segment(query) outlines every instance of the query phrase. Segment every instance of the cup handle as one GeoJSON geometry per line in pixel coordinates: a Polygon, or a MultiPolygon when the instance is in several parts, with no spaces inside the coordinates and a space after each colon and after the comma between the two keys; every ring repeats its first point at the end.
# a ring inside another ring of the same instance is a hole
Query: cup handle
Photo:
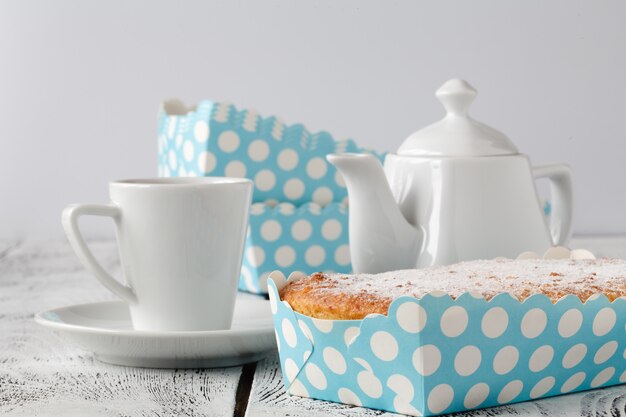
{"type": "Polygon", "coordinates": [[[573,207],[573,191],[571,174],[571,170],[569,166],[564,164],[547,165],[537,166],[532,168],[534,179],[547,178],[550,182],[550,186],[553,203],[550,228],[553,244],[557,246],[566,246],[572,233],[573,207]]]}
{"type": "Polygon", "coordinates": [[[121,283],[106,272],[96,259],[87,245],[80,231],[78,224],[78,219],[83,215],[87,215],[111,217],[115,222],[117,227],[122,212],[118,206],[111,204],[77,204],[66,207],[62,215],[62,223],[70,243],[75,253],[84,265],[105,287],[128,303],[133,304],[137,303],[137,298],[132,288],[121,283]]]}

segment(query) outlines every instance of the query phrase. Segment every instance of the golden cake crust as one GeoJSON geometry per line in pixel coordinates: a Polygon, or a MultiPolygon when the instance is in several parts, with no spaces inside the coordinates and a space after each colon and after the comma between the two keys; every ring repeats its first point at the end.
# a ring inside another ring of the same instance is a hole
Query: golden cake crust
{"type": "Polygon", "coordinates": [[[392,271],[380,274],[358,274],[354,275],[315,273],[298,281],[288,283],[280,292],[281,299],[287,301],[295,311],[308,316],[322,319],[345,320],[361,319],[371,313],[386,314],[392,301],[399,296],[413,296],[419,298],[431,291],[444,291],[454,298],[465,292],[479,293],[488,300],[500,293],[507,292],[521,301],[535,294],[545,294],[554,302],[566,295],[574,295],[585,301],[594,294],[604,294],[611,301],[626,295],[626,261],[604,258],[596,260],[518,260],[500,259],[488,261],[470,261],[443,267],[434,267],[417,270],[392,271]]]}

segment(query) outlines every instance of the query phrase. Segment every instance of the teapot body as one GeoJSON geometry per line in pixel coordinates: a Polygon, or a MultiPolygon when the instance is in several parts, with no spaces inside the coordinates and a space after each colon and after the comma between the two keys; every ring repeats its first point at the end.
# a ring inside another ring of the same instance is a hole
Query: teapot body
{"type": "Polygon", "coordinates": [[[473,157],[419,157],[388,154],[385,160],[384,169],[392,193],[402,213],[408,222],[422,231],[423,238],[415,262],[415,267],[449,264],[465,260],[494,258],[500,256],[516,258],[520,253],[529,250],[542,253],[553,245],[553,240],[536,191],[533,170],[527,157],[521,154],[473,157]]]}
{"type": "Polygon", "coordinates": [[[362,154],[332,154],[327,158],[341,173],[346,183],[350,205],[350,250],[353,269],[358,273],[374,273],[392,270],[451,264],[459,261],[500,257],[514,258],[526,251],[542,253],[554,245],[567,245],[572,229],[573,198],[571,172],[567,165],[559,164],[531,167],[529,159],[519,151],[506,135],[470,117],[468,111],[477,91],[464,80],[452,79],[443,84],[435,93],[447,112],[444,118],[410,135],[402,144],[396,154],[387,154],[384,168],[374,156],[362,154]],[[550,183],[552,210],[549,226],[536,192],[535,179],[546,178],[550,183]]]}

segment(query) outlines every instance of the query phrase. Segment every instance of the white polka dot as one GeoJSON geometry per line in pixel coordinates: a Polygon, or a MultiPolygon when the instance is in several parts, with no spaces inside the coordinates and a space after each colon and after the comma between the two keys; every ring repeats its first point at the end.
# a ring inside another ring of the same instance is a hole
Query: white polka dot
{"type": "Polygon", "coordinates": [[[285,245],[280,247],[276,250],[274,258],[277,265],[281,267],[289,267],[295,262],[296,256],[295,250],[290,246],[285,245]]]}
{"type": "MultiPolygon", "coordinates": [[[[253,203],[251,206],[250,210],[250,214],[253,215],[257,216],[264,213],[266,209],[266,205],[262,203],[253,203]]],[[[248,229],[248,234],[250,234],[250,229],[248,229]]]]}
{"type": "Polygon", "coordinates": [[[327,170],[327,165],[326,161],[318,157],[316,157],[309,160],[306,167],[306,171],[308,176],[313,179],[320,179],[326,174],[327,170]]]}
{"type": "Polygon", "coordinates": [[[342,228],[341,224],[338,220],[334,219],[329,219],[323,223],[322,228],[322,235],[326,240],[331,241],[338,239],[342,232],[342,228]]]}
{"type": "Polygon", "coordinates": [[[297,166],[299,159],[298,155],[296,151],[292,149],[285,149],[279,153],[277,161],[279,167],[283,170],[288,171],[293,170],[297,166]]]}
{"type": "Polygon", "coordinates": [[[288,389],[289,394],[298,396],[303,397],[309,397],[309,395],[308,391],[304,385],[300,380],[294,380],[288,389]]]}
{"type": "Polygon", "coordinates": [[[521,329],[522,333],[525,337],[530,339],[538,337],[544,330],[546,326],[547,322],[547,318],[546,313],[542,310],[538,308],[533,308],[526,313],[523,318],[521,324],[521,329]]]}
{"type": "Polygon", "coordinates": [[[289,203],[281,203],[277,205],[279,212],[284,215],[293,215],[295,212],[295,207],[293,204],[289,203]]]}
{"type": "Polygon", "coordinates": [[[579,364],[584,358],[587,352],[587,348],[585,344],[580,343],[573,346],[567,351],[563,357],[562,364],[563,368],[569,369],[579,364]]]}
{"type": "Polygon", "coordinates": [[[262,273],[258,280],[258,285],[261,290],[261,291],[266,292],[268,288],[267,280],[271,272],[266,272],[262,273]]]}
{"type": "Polygon", "coordinates": [[[312,233],[312,227],[310,223],[306,220],[301,219],[294,222],[291,228],[291,233],[294,239],[298,241],[303,241],[309,239],[312,233]]]}
{"type": "Polygon", "coordinates": [[[198,158],[198,169],[201,173],[206,174],[210,174],[215,168],[216,163],[217,165],[217,161],[214,155],[210,152],[202,152],[198,158]]]}
{"type": "Polygon", "coordinates": [[[413,383],[406,376],[399,374],[394,374],[389,377],[387,381],[387,386],[399,397],[407,401],[411,401],[414,396],[414,390],[413,383]]]}
{"type": "Polygon", "coordinates": [[[312,363],[308,363],[305,367],[305,373],[307,378],[312,386],[318,390],[322,390],[326,389],[327,385],[327,381],[326,377],[320,368],[316,365],[312,363]]]}
{"type": "Polygon", "coordinates": [[[495,356],[493,362],[493,367],[494,371],[499,375],[504,375],[508,373],[517,365],[519,358],[519,351],[513,346],[506,346],[501,349],[498,352],[495,356]]]}
{"type": "Polygon", "coordinates": [[[308,340],[312,342],[314,341],[314,339],[312,333],[310,329],[307,325],[303,320],[298,320],[298,325],[305,335],[308,340]]]}
{"type": "Polygon", "coordinates": [[[285,362],[285,370],[286,376],[288,381],[291,382],[294,380],[297,375],[299,371],[297,364],[290,358],[288,358],[285,362]]]}
{"type": "Polygon", "coordinates": [[[347,369],[347,365],[345,360],[341,353],[336,349],[332,347],[326,347],[323,351],[323,358],[325,363],[330,370],[336,374],[341,375],[345,373],[347,369]]]}
{"type": "Polygon", "coordinates": [[[436,372],[440,365],[441,361],[441,354],[438,348],[434,345],[431,344],[422,346],[416,349],[413,355],[412,359],[414,367],[418,373],[424,376],[429,376],[436,372]]]}
{"type": "Polygon", "coordinates": [[[350,253],[349,246],[345,244],[344,245],[340,245],[336,250],[334,256],[335,262],[340,265],[344,266],[349,264],[350,262],[350,253]]]}
{"type": "Polygon", "coordinates": [[[357,382],[362,391],[367,395],[372,398],[380,398],[383,392],[382,385],[380,381],[372,372],[366,370],[358,373],[357,378],[357,382]]]}
{"type": "Polygon", "coordinates": [[[176,142],[175,140],[176,148],[180,148],[181,144],[182,146],[183,138],[180,134],[176,136],[176,142]]]}
{"type": "Polygon", "coordinates": [[[400,396],[396,396],[393,401],[393,407],[396,413],[407,415],[420,416],[422,414],[406,400],[400,396]]]}
{"type": "Polygon", "coordinates": [[[456,337],[462,334],[466,329],[468,322],[468,316],[466,310],[459,306],[454,306],[447,309],[441,316],[440,325],[443,334],[449,337],[456,337]]]}
{"type": "Polygon", "coordinates": [[[209,126],[207,122],[203,121],[197,121],[194,127],[194,136],[195,140],[201,143],[206,142],[209,136],[209,126]]]}
{"type": "Polygon", "coordinates": [[[305,253],[305,257],[306,263],[310,266],[315,267],[321,265],[324,261],[326,256],[325,251],[323,247],[318,245],[313,245],[307,249],[305,253]]]}
{"type": "Polygon", "coordinates": [[[427,320],[427,314],[423,307],[413,302],[405,302],[399,306],[396,312],[396,319],[400,327],[405,331],[411,333],[418,333],[423,330],[427,320]]]}
{"type": "Polygon", "coordinates": [[[258,139],[251,142],[248,148],[248,155],[251,160],[257,162],[261,162],[265,160],[269,155],[270,150],[268,144],[264,140],[258,139]]]}
{"type": "Polygon", "coordinates": [[[506,384],[500,392],[497,398],[498,403],[503,404],[508,403],[512,401],[519,395],[523,388],[523,383],[519,380],[515,380],[506,384]]]}
{"type": "Polygon", "coordinates": [[[297,344],[297,335],[294,328],[292,324],[289,320],[285,318],[282,322],[282,332],[283,338],[288,345],[293,349],[297,344]]]}
{"type": "Polygon", "coordinates": [[[611,358],[615,353],[618,347],[618,343],[615,341],[609,341],[599,348],[596,353],[594,357],[594,364],[601,364],[605,362],[611,358]]]}
{"type": "Polygon", "coordinates": [[[346,187],[344,178],[343,177],[340,173],[339,171],[336,171],[334,176],[335,182],[339,187],[344,188],[346,187]]]}
{"type": "Polygon", "coordinates": [[[538,372],[546,368],[551,362],[554,356],[554,350],[550,345],[545,345],[536,349],[532,354],[529,360],[529,369],[533,372],[538,372]]]}
{"type": "Polygon", "coordinates": [[[590,387],[595,388],[605,384],[606,383],[612,378],[615,372],[615,368],[611,367],[610,367],[603,370],[595,376],[591,382],[590,387]]]}
{"type": "Polygon", "coordinates": [[[446,291],[440,290],[432,290],[428,292],[427,295],[437,298],[445,297],[449,295],[446,291]]]}
{"type": "Polygon", "coordinates": [[[289,199],[294,200],[300,198],[304,194],[305,186],[301,180],[296,178],[292,178],[285,183],[283,189],[284,195],[289,199]]]}
{"type": "Polygon", "coordinates": [[[439,414],[448,408],[452,401],[454,396],[454,392],[451,386],[447,384],[441,384],[434,387],[431,391],[428,396],[427,404],[430,411],[435,414],[439,414]]]}
{"type": "Polygon", "coordinates": [[[263,223],[260,230],[261,237],[266,241],[271,242],[276,241],[280,237],[282,233],[282,229],[281,225],[278,221],[274,220],[268,220],[263,223]]]}
{"type": "Polygon", "coordinates": [[[583,317],[581,312],[577,309],[573,308],[565,312],[561,317],[558,324],[558,331],[561,336],[565,338],[571,337],[577,333],[581,326],[583,317]]]}
{"type": "Polygon", "coordinates": [[[531,390],[529,395],[531,399],[542,397],[552,389],[555,383],[555,377],[549,376],[542,379],[538,382],[535,385],[531,390]]]}
{"type": "Polygon", "coordinates": [[[248,248],[246,251],[246,257],[251,266],[258,267],[264,263],[265,257],[265,253],[261,246],[253,246],[248,248]]]}
{"type": "Polygon", "coordinates": [[[570,392],[579,387],[583,382],[586,376],[585,372],[578,372],[570,377],[565,381],[560,389],[561,393],[565,393],[570,392]]]}
{"type": "Polygon", "coordinates": [[[234,177],[241,178],[245,177],[247,171],[245,165],[240,161],[232,161],[227,164],[225,168],[225,172],[226,176],[230,177],[234,177]]]}
{"type": "Polygon", "coordinates": [[[599,311],[593,321],[593,333],[597,336],[603,336],[610,332],[613,328],[615,324],[616,320],[616,314],[613,309],[609,307],[605,307],[599,311]]]}
{"type": "Polygon", "coordinates": [[[492,338],[496,338],[502,335],[505,331],[508,325],[508,314],[503,308],[499,307],[494,307],[487,311],[483,317],[481,324],[482,331],[487,337],[492,338]]]}
{"type": "Polygon", "coordinates": [[[312,319],[312,321],[316,328],[320,331],[324,333],[329,333],[333,328],[333,320],[316,319],[312,319]]]}
{"type": "Polygon", "coordinates": [[[322,206],[326,206],[333,201],[333,193],[331,189],[327,187],[323,186],[324,187],[319,187],[313,192],[312,197],[312,201],[322,206]]]}
{"type": "Polygon", "coordinates": [[[364,368],[370,372],[372,372],[372,367],[364,359],[355,357],[354,360],[358,363],[364,368]]]}
{"type": "Polygon", "coordinates": [[[481,361],[481,353],[479,349],[475,346],[470,345],[463,348],[459,350],[455,357],[454,364],[455,369],[458,374],[462,376],[468,376],[473,374],[477,370],[480,365],[481,361]]]}
{"type": "Polygon", "coordinates": [[[225,131],[221,133],[218,139],[218,145],[221,150],[226,153],[231,153],[237,150],[239,146],[240,139],[237,133],[233,131],[229,130],[230,131],[225,131]]]}
{"type": "Polygon", "coordinates": [[[341,402],[346,404],[358,406],[362,406],[362,402],[354,392],[346,388],[340,388],[338,391],[338,396],[341,402]]]}
{"type": "Polygon", "coordinates": [[[344,341],[347,347],[348,346],[349,346],[355,338],[359,335],[360,331],[358,327],[349,327],[344,333],[344,341]]]}
{"type": "Polygon", "coordinates": [[[184,143],[183,152],[185,160],[190,161],[193,159],[195,150],[193,142],[189,141],[188,141],[184,143]]]}
{"type": "Polygon", "coordinates": [[[375,356],[384,361],[390,361],[396,358],[398,351],[398,345],[396,340],[390,333],[383,331],[376,331],[372,336],[370,340],[370,347],[375,356]]]}
{"type": "Polygon", "coordinates": [[[469,409],[476,408],[485,401],[490,392],[489,386],[485,383],[478,383],[471,388],[467,393],[464,399],[464,408],[469,409]]]}
{"type": "Polygon", "coordinates": [[[626,382],[626,371],[624,371],[621,375],[619,379],[619,382],[624,383],[626,382]]]}
{"type": "Polygon", "coordinates": [[[169,163],[170,167],[172,170],[176,170],[177,168],[177,159],[176,154],[174,150],[170,150],[169,153],[169,163]]]}
{"type": "Polygon", "coordinates": [[[254,180],[257,189],[261,191],[269,191],[274,187],[276,182],[276,178],[273,172],[269,170],[265,169],[260,171],[255,175],[254,180]]]}

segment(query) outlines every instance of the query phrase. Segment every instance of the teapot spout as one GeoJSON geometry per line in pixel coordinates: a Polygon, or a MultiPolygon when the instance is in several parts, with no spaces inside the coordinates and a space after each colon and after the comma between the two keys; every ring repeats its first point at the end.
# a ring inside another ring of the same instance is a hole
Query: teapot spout
{"type": "Polygon", "coordinates": [[[327,160],[336,167],[344,179],[347,188],[350,206],[349,223],[350,250],[353,272],[358,273],[377,273],[394,270],[415,268],[423,235],[419,229],[408,222],[400,210],[391,191],[381,164],[377,158],[369,154],[343,153],[327,155],[327,160]]]}

